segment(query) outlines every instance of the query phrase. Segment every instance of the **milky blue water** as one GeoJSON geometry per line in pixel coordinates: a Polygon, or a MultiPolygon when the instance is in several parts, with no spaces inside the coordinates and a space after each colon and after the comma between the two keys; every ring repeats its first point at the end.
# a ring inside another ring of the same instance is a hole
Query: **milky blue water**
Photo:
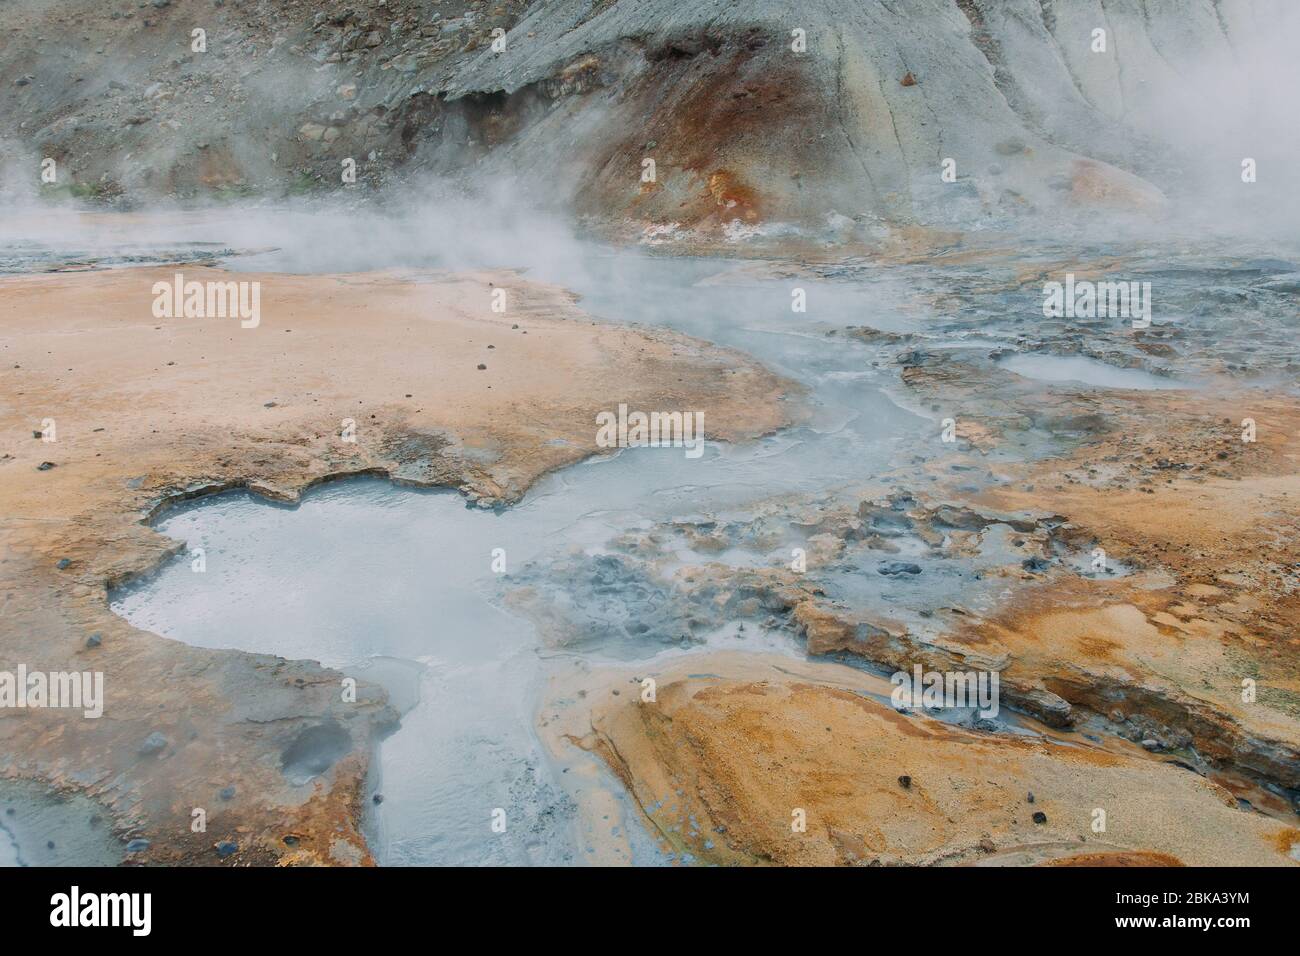
{"type": "MultiPolygon", "coordinates": [[[[926,348],[994,349],[1007,341],[1007,328],[968,323],[946,337],[929,300],[918,296],[905,274],[865,270],[835,282],[804,274],[776,279],[735,272],[735,263],[660,258],[585,246],[568,256],[545,256],[528,275],[580,291],[583,308],[600,319],[668,327],[745,352],[808,387],[808,422],[735,447],[711,442],[699,460],[671,448],[633,449],[574,465],[537,483],[515,506],[498,512],[471,508],[452,492],[418,492],[369,478],[323,486],[293,509],[231,493],[170,511],[158,528],[206,554],[206,571],[196,574],[184,554],[144,584],[114,593],[111,606],[135,625],[200,646],[231,647],[313,660],[384,684],[409,705],[400,729],[381,745],[373,787],[384,795],[367,824],[376,857],[385,864],[579,863],[593,855],[575,824],[576,781],[543,748],[534,726],[542,686],[559,661],[632,661],[720,646],[802,654],[786,634],[759,627],[679,638],[671,627],[690,609],[673,608],[674,597],[609,558],[614,537],[683,519],[744,520],[765,502],[781,497],[825,498],[868,482],[900,463],[916,465],[952,449],[939,441],[941,409],[902,407],[893,348],[865,343],[843,333],[851,325],[924,336],[926,348]],[[544,592],[553,606],[580,608],[587,627],[573,643],[545,641],[507,598],[521,585],[544,592]],[[792,289],[806,291],[807,312],[792,312],[792,289]],[[508,821],[504,833],[490,829],[497,811],[508,821]],[[505,554],[505,573],[492,568],[496,548],[505,554]],[[395,679],[393,661],[407,667],[395,679]]],[[[936,602],[979,579],[953,560],[920,581],[841,567],[825,579],[832,592],[876,608],[919,591],[936,602]]],[[[1156,387],[1124,370],[1091,367],[1034,357],[1014,370],[1110,387],[1156,387]]],[[[619,816],[603,822],[610,835],[629,834],[634,863],[665,862],[626,799],[619,816]]],[[[772,563],[773,554],[740,546],[728,549],[723,560],[735,565],[772,563]]],[[[275,269],[286,265],[273,254],[240,259],[239,268],[275,269]]],[[[930,480],[916,467],[915,483],[930,480]]]]}
{"type": "MultiPolygon", "coordinates": [[[[376,856],[384,863],[565,863],[591,855],[576,839],[572,796],[533,728],[541,685],[555,656],[579,654],[593,660],[637,660],[665,652],[664,635],[625,627],[638,608],[638,582],[623,583],[599,605],[609,622],[578,648],[545,648],[529,622],[507,611],[503,599],[520,569],[537,570],[563,555],[600,555],[615,535],[679,518],[744,513],[753,503],[776,495],[817,493],[862,482],[903,451],[938,440],[932,423],[900,408],[881,391],[889,373],[871,366],[872,351],[861,344],[826,341],[826,332],[874,313],[883,324],[907,322],[848,288],[810,289],[808,313],[792,313],[790,283],[698,284],[729,266],[602,255],[560,277],[584,293],[582,307],[607,320],[654,323],[743,349],[813,388],[810,423],[735,447],[711,442],[698,460],[672,448],[632,449],[572,466],[541,481],[516,505],[501,512],[472,508],[456,493],[411,491],[374,478],[316,488],[294,509],[234,492],[171,511],[158,528],[206,554],[201,574],[184,554],[145,584],[114,594],[112,608],[138,626],[201,646],[238,648],[311,659],[365,678],[367,661],[379,658],[414,662],[419,700],[382,746],[374,787],[384,794],[369,823],[376,856]],[[492,812],[505,810],[506,832],[491,831],[492,812]],[[505,574],[493,570],[494,549],[505,552],[505,574]]],[[[752,631],[749,648],[799,651],[788,640],[752,631]]],[[[644,837],[633,842],[636,862],[659,862],[654,844],[644,837]]],[[[627,806],[625,819],[608,821],[610,829],[641,830],[627,806]]]]}

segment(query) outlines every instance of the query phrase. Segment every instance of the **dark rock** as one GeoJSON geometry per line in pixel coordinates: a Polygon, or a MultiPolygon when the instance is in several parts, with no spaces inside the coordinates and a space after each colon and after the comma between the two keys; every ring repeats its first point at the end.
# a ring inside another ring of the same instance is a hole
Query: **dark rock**
{"type": "Polygon", "coordinates": [[[908,775],[902,775],[898,777],[899,784],[905,789],[910,789],[911,783],[911,777],[908,775]]]}
{"type": "Polygon", "coordinates": [[[44,461],[37,466],[37,470],[42,471],[47,471],[57,466],[53,463],[48,461],[44,461]]]}
{"type": "Polygon", "coordinates": [[[1045,813],[1041,811],[1036,811],[1033,815],[1033,822],[1036,824],[1043,824],[1047,822],[1047,818],[1045,813]]]}
{"type": "Polygon", "coordinates": [[[86,645],[87,648],[94,648],[99,647],[102,643],[102,638],[100,634],[96,633],[91,635],[87,638],[86,645]]]}
{"type": "Polygon", "coordinates": [[[132,840],[128,843],[126,848],[127,852],[132,853],[141,852],[148,849],[150,845],[150,841],[142,838],[137,838],[132,840]]]}
{"type": "Polygon", "coordinates": [[[63,558],[58,561],[56,566],[59,570],[63,570],[67,568],[71,565],[71,559],[63,558]]]}
{"type": "Polygon", "coordinates": [[[138,750],[138,753],[145,756],[156,755],[166,748],[168,741],[160,732],[154,731],[144,740],[138,750]]]}
{"type": "Polygon", "coordinates": [[[220,792],[219,790],[219,798],[224,801],[228,801],[234,798],[236,794],[236,789],[234,785],[224,787],[220,792]]]}
{"type": "Polygon", "coordinates": [[[224,859],[234,854],[238,849],[237,843],[229,841],[224,841],[216,844],[215,848],[219,857],[224,859]]]}
{"type": "Polygon", "coordinates": [[[913,574],[912,575],[920,574],[922,570],[919,565],[909,562],[893,560],[882,562],[878,565],[878,572],[883,575],[913,574]]]}

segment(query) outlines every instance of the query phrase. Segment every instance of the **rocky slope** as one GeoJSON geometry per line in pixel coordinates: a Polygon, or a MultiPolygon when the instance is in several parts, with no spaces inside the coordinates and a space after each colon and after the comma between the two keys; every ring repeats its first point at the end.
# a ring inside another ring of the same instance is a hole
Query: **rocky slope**
{"type": "Polygon", "coordinates": [[[1224,194],[1261,212],[1286,195],[1276,176],[1261,175],[1256,190],[1235,193],[1243,154],[1264,164],[1293,146],[1275,54],[1296,39],[1295,16],[1269,0],[969,0],[648,3],[643,0],[390,0],[379,4],[158,0],[121,12],[82,0],[53,4],[30,1],[7,7],[0,77],[7,104],[1,129],[9,191],[125,197],[220,195],[344,189],[343,164],[355,162],[357,188],[378,187],[411,174],[473,172],[480,183],[509,181],[525,201],[561,203],[616,231],[732,237],[794,225],[821,237],[871,239],[895,223],[980,225],[1034,212],[1087,207],[1150,214],[1170,196],[1224,194]],[[37,185],[45,157],[58,162],[58,183],[37,185]],[[1256,136],[1235,136],[1235,120],[1252,121],[1256,136]],[[193,31],[204,30],[204,51],[194,50],[193,31]],[[1094,30],[1105,30],[1105,50],[1095,50],[1094,30]],[[655,163],[653,181],[642,181],[647,160],[655,163]],[[950,158],[954,181],[941,177],[950,158]]]}

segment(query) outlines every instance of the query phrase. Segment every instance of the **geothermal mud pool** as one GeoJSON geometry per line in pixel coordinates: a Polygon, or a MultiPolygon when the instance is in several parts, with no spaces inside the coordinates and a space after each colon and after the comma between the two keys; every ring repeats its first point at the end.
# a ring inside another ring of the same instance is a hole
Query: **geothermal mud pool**
{"type": "MultiPolygon", "coordinates": [[[[630,449],[571,465],[540,480],[513,506],[477,508],[455,493],[411,491],[374,479],[352,479],[312,490],[292,509],[238,492],[206,498],[166,513],[157,528],[186,547],[153,577],[112,594],[112,608],[135,625],[191,644],[305,658],[385,687],[402,717],[370,777],[366,828],[377,861],[390,864],[736,861],[717,834],[701,832],[697,809],[675,822],[658,820],[672,793],[647,793],[601,742],[624,741],[615,730],[575,747],[599,722],[567,728],[589,689],[635,701],[644,667],[708,684],[730,652],[790,662],[827,655],[865,672],[855,693],[884,701],[887,674],[912,652],[925,660],[984,662],[950,642],[955,628],[1014,608],[1024,587],[1129,581],[1136,572],[1120,549],[1100,571],[1089,559],[1096,540],[1054,512],[1050,493],[1026,509],[967,504],[1035,490],[1027,469],[1106,434],[1106,417],[1141,408],[1142,392],[1188,393],[1240,370],[1235,388],[1272,387],[1295,370],[1294,318],[1276,277],[1296,271],[1294,261],[1272,255],[1224,257],[1173,247],[1105,250],[1106,262],[1126,255],[1130,273],[1171,273],[1154,327],[1146,338],[1116,334],[1114,322],[1046,320],[1032,275],[1069,252],[1049,250],[1027,263],[988,249],[947,268],[907,263],[690,260],[581,246],[582,256],[534,263],[529,276],[571,287],[596,319],[667,327],[748,353],[806,389],[796,425],[739,445],[711,442],[697,461],[678,448],[630,449]],[[1223,334],[1221,313],[1204,309],[1197,290],[1212,273],[1233,308],[1242,357],[1200,344],[1223,334]],[[1286,345],[1247,358],[1254,326],[1286,345]],[[807,292],[807,313],[790,308],[795,287],[807,292]],[[959,421],[956,442],[942,438],[949,416],[959,421]],[[505,833],[490,830],[497,808],[505,810],[505,833]],[[205,572],[191,569],[194,548],[203,549],[205,572]],[[792,576],[791,563],[802,553],[808,571],[792,576]]],[[[1004,688],[1004,711],[992,721],[967,711],[931,714],[987,741],[1025,737],[1072,752],[1102,750],[1135,769],[1173,759],[1235,791],[1244,814],[1293,825],[1296,778],[1284,770],[1296,752],[1283,743],[1273,769],[1201,755],[1202,742],[1134,715],[1131,726],[1096,704],[1074,709],[1032,673],[1004,688]]],[[[953,841],[954,850],[1024,862],[1079,852],[1073,836],[1031,852],[1032,837],[953,841]]],[[[1197,849],[1160,832],[1154,818],[1109,851],[1158,846],[1195,856],[1197,849]]],[[[275,269],[295,260],[292,249],[231,259],[237,269],[275,269]]],[[[1140,559],[1136,590],[1168,588],[1175,576],[1140,559]]],[[[304,755],[300,783],[312,779],[312,754],[304,755]]],[[[1261,836],[1287,857],[1288,839],[1261,836]]]]}
{"type": "MultiPolygon", "coordinates": [[[[892,404],[880,390],[881,374],[863,368],[864,347],[828,351],[789,306],[789,290],[781,284],[695,286],[727,268],[726,263],[649,259],[594,250],[583,305],[600,318],[652,322],[749,350],[786,374],[818,385],[811,423],[747,446],[710,444],[698,461],[678,449],[633,449],[580,464],[542,480],[515,506],[497,510],[475,509],[454,493],[418,493],[373,480],[344,481],[312,492],[293,510],[240,495],[204,500],[171,514],[157,527],[188,547],[151,582],[115,596],[113,608],[137,626],[192,643],[310,659],[390,685],[368,669],[371,658],[399,658],[413,665],[399,677],[418,684],[418,702],[403,715],[402,729],[382,744],[381,801],[374,809],[377,857],[391,863],[566,862],[591,850],[574,842],[573,809],[561,771],[539,746],[532,728],[548,657],[571,654],[596,661],[643,659],[680,645],[736,645],[734,629],[721,626],[704,641],[673,626],[683,609],[611,568],[608,581],[586,581],[570,598],[591,616],[575,647],[544,648],[531,624],[501,607],[515,580],[547,588],[547,566],[558,558],[600,561],[610,539],[680,518],[711,514],[746,515],[756,501],[777,494],[808,494],[853,481],[884,466],[900,442],[914,440],[921,422],[892,404]],[[503,807],[514,823],[500,840],[484,840],[490,810],[503,807]],[[203,548],[206,572],[193,574],[188,549],[203,548]],[[492,572],[494,549],[504,549],[506,574],[492,572]]],[[[633,814],[606,829],[639,850],[636,860],[659,858],[633,814]]],[[[819,303],[828,323],[854,318],[854,292],[829,289],[819,303]]],[[[745,635],[746,648],[798,650],[790,634],[745,635]]],[[[767,557],[738,544],[731,558],[745,563],[767,557]]],[[[574,582],[548,583],[560,595],[574,582]]]]}

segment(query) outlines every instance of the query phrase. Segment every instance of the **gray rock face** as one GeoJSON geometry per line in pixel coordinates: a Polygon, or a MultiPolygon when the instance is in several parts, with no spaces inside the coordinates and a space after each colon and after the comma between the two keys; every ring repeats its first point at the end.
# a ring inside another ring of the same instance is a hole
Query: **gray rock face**
{"type": "Polygon", "coordinates": [[[836,218],[962,225],[1080,202],[1151,210],[1165,203],[1164,191],[1192,185],[1181,145],[1154,121],[1178,101],[1172,91],[1220,68],[1244,84],[1252,80],[1239,56],[1263,21],[1292,22],[1268,4],[1126,0],[923,0],[908,3],[780,2],[661,4],[619,0],[592,11],[585,0],[548,0],[536,4],[508,36],[504,52],[482,51],[448,80],[446,105],[495,95],[500,112],[532,113],[503,151],[511,162],[539,170],[571,168],[576,156],[592,158],[573,178],[580,209],[596,215],[618,213],[653,222],[826,224],[836,218]],[[639,182],[643,163],[656,163],[654,184],[639,182]],[[544,109],[525,110],[531,95],[543,101],[544,109]]]}
{"type": "Polygon", "coordinates": [[[407,0],[360,12],[335,2],[305,10],[278,3],[213,7],[199,0],[174,0],[142,34],[138,18],[113,19],[87,0],[73,0],[55,10],[21,8],[12,18],[13,41],[0,50],[0,84],[15,91],[0,123],[0,140],[20,164],[55,156],[73,193],[109,200],[123,193],[193,195],[206,190],[341,190],[340,162],[352,157],[360,189],[410,176],[467,172],[495,183],[507,178],[525,198],[568,206],[597,222],[740,236],[794,225],[840,240],[897,223],[971,227],[1084,205],[1149,214],[1173,198],[1217,192],[1265,211],[1285,196],[1285,178],[1264,175],[1243,195],[1238,170],[1247,153],[1265,169],[1295,153],[1297,133],[1285,119],[1295,68],[1278,66],[1300,40],[1300,16],[1286,0],[809,0],[696,0],[539,0],[508,10],[472,1],[452,20],[424,0],[407,0]],[[207,23],[208,52],[187,54],[191,24],[207,23]],[[69,58],[88,64],[79,83],[63,66],[69,58]],[[111,68],[91,47],[120,50],[111,68]]]}

